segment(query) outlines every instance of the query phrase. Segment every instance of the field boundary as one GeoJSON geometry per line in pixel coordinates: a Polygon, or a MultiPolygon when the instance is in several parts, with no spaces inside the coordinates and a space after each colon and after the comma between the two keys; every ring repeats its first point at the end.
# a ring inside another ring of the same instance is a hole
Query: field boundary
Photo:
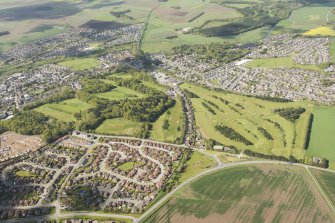
{"type": "Polygon", "coordinates": [[[326,201],[328,205],[331,209],[333,212],[334,213],[335,213],[335,209],[333,204],[330,200],[329,198],[323,190],[319,183],[313,174],[310,172],[309,167],[305,166],[306,171],[307,171],[313,180],[319,190],[326,201]]]}

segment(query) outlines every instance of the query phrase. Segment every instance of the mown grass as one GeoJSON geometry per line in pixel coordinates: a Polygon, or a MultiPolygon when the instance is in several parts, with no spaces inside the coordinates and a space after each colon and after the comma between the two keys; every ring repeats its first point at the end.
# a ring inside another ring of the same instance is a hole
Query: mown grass
{"type": "Polygon", "coordinates": [[[101,63],[95,58],[76,58],[78,59],[69,60],[59,63],[61,65],[66,66],[72,68],[76,70],[82,70],[91,69],[96,67],[101,63]]]}
{"type": "Polygon", "coordinates": [[[145,96],[145,95],[131,89],[123,87],[117,87],[111,91],[102,93],[100,93],[94,94],[97,96],[101,98],[105,98],[109,100],[115,100],[130,99],[140,98],[145,96]]]}
{"type": "Polygon", "coordinates": [[[328,159],[335,162],[335,106],[318,106],[313,109],[314,118],[311,133],[309,145],[307,152],[309,155],[328,159]]]}
{"type": "Polygon", "coordinates": [[[16,172],[15,175],[21,177],[34,177],[37,175],[33,173],[28,171],[20,170],[16,172]]]}
{"type": "Polygon", "coordinates": [[[183,120],[183,110],[182,103],[180,99],[176,99],[176,103],[175,106],[169,109],[162,115],[161,115],[157,121],[153,123],[152,133],[151,134],[150,138],[157,141],[169,142],[174,143],[179,139],[184,136],[183,135],[182,129],[185,124],[183,120]],[[166,129],[163,128],[164,123],[164,119],[168,121],[168,128],[166,129]]]}
{"type": "Polygon", "coordinates": [[[96,133],[110,135],[120,135],[135,136],[139,137],[141,132],[142,123],[137,122],[123,118],[116,118],[114,119],[108,119],[103,122],[95,131],[96,133]]]}
{"type": "Polygon", "coordinates": [[[34,110],[48,116],[49,116],[57,119],[61,121],[67,122],[76,121],[76,119],[74,116],[74,114],[88,109],[92,107],[92,106],[87,103],[75,98],[76,99],[71,99],[67,100],[57,103],[46,104],[39,107],[34,110]]]}
{"type": "Polygon", "coordinates": [[[127,162],[125,163],[121,164],[123,165],[118,166],[118,169],[120,169],[124,171],[128,171],[132,170],[135,164],[135,162],[127,162]]]}
{"type": "Polygon", "coordinates": [[[184,84],[180,86],[196,94],[201,98],[193,98],[192,103],[195,110],[195,114],[196,126],[199,130],[204,138],[209,139],[213,139],[227,146],[233,146],[241,150],[248,149],[265,154],[270,154],[287,156],[292,155],[298,158],[302,158],[304,153],[303,145],[304,145],[309,115],[313,105],[306,102],[293,102],[283,103],[266,101],[250,97],[206,89],[202,87],[189,84],[184,84]],[[306,108],[306,112],[294,123],[287,120],[275,113],[274,110],[280,108],[287,108],[289,107],[302,107],[306,108]],[[234,141],[226,137],[214,128],[217,124],[227,126],[235,130],[245,138],[253,143],[253,145],[246,145],[238,141],[234,141]],[[215,114],[210,113],[203,105],[202,102],[208,103],[208,101],[215,104],[218,108],[208,105],[213,109],[215,114]],[[271,134],[273,140],[267,139],[258,129],[259,126],[265,129],[271,134]],[[223,103],[219,98],[226,100],[228,104],[223,103]],[[274,124],[278,123],[279,127],[274,124]]]}
{"type": "Polygon", "coordinates": [[[216,165],[216,161],[214,159],[207,155],[203,154],[199,152],[194,152],[191,157],[189,161],[187,162],[187,166],[184,172],[182,173],[180,178],[179,181],[181,183],[207,169],[215,166],[216,165]]]}
{"type": "Polygon", "coordinates": [[[266,68],[298,68],[323,72],[323,69],[316,65],[307,65],[299,64],[294,61],[292,57],[283,57],[279,58],[266,58],[254,59],[250,62],[245,65],[246,67],[251,68],[259,68],[257,67],[266,68]]]}
{"type": "Polygon", "coordinates": [[[214,173],[201,178],[191,184],[186,186],[175,194],[171,200],[164,205],[150,217],[144,221],[148,223],[155,222],[214,222],[281,222],[285,221],[296,222],[313,222],[317,222],[322,221],[329,222],[333,221],[334,217],[332,213],[323,200],[319,192],[315,190],[315,186],[303,168],[290,166],[276,165],[256,165],[252,166],[247,166],[231,168],[214,173]]]}

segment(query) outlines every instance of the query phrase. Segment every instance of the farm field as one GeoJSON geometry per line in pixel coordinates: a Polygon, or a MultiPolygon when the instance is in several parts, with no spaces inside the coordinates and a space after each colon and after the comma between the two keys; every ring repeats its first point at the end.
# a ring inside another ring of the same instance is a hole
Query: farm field
{"type": "Polygon", "coordinates": [[[229,42],[233,43],[244,42],[254,42],[262,39],[266,37],[269,31],[269,28],[260,28],[251,31],[236,35],[231,36],[219,37],[207,37],[199,35],[193,34],[176,34],[178,38],[168,39],[160,38],[152,39],[149,41],[144,41],[141,47],[143,51],[148,52],[153,52],[168,51],[174,47],[179,46],[185,44],[199,44],[199,42],[204,44],[215,43],[222,43],[229,42]]]}
{"type": "Polygon", "coordinates": [[[71,99],[63,101],[58,103],[46,104],[39,107],[34,110],[48,116],[49,116],[57,119],[61,121],[68,122],[76,121],[76,119],[74,116],[74,114],[88,109],[91,108],[91,105],[76,98],[75,99],[71,99]]]}
{"type": "Polygon", "coordinates": [[[311,173],[312,173],[318,182],[324,192],[328,197],[333,205],[335,204],[335,173],[324,171],[319,170],[310,168],[311,173]]]}
{"type": "Polygon", "coordinates": [[[180,99],[176,99],[176,103],[175,106],[166,111],[163,115],[161,115],[157,121],[153,123],[152,133],[150,137],[152,139],[158,141],[175,143],[177,141],[182,137],[183,137],[183,129],[185,124],[183,120],[183,112],[182,103],[180,99]],[[165,120],[167,120],[168,126],[166,129],[163,128],[165,120]]]}
{"type": "Polygon", "coordinates": [[[335,162],[335,139],[334,135],[335,131],[335,106],[318,106],[313,109],[313,113],[314,117],[311,133],[309,145],[307,152],[309,155],[328,159],[335,162]]]}
{"type": "Polygon", "coordinates": [[[108,119],[103,122],[95,131],[95,132],[99,134],[114,135],[120,135],[135,136],[139,136],[141,133],[141,129],[142,125],[141,123],[130,120],[123,118],[117,118],[113,119],[108,119]]]}
{"type": "Polygon", "coordinates": [[[264,68],[299,68],[309,70],[313,70],[323,72],[323,69],[322,69],[316,65],[307,65],[299,64],[294,61],[292,57],[282,57],[280,58],[269,58],[251,59],[253,60],[245,65],[245,66],[249,68],[255,68],[259,67],[264,68]]]}
{"type": "Polygon", "coordinates": [[[95,58],[80,58],[76,59],[65,61],[58,64],[72,68],[76,70],[82,70],[91,69],[96,67],[101,63],[95,58]]]}
{"type": "Polygon", "coordinates": [[[317,27],[319,28],[312,29],[304,33],[303,34],[303,35],[310,36],[335,36],[335,30],[329,27],[323,26],[321,27],[317,27]]]}
{"type": "Polygon", "coordinates": [[[101,98],[105,98],[109,100],[119,100],[129,98],[127,99],[134,98],[140,98],[145,96],[145,95],[131,89],[123,87],[118,87],[108,92],[93,94],[101,98]]]}
{"type": "Polygon", "coordinates": [[[334,216],[312,179],[304,168],[285,165],[269,165],[264,164],[239,167],[234,167],[224,170],[202,177],[180,190],[165,204],[146,220],[144,222],[148,223],[155,222],[174,222],[176,223],[187,222],[197,223],[204,222],[300,222],[304,223],[311,222],[334,222],[334,216]]]}
{"type": "Polygon", "coordinates": [[[293,11],[290,17],[289,18],[278,23],[274,30],[274,33],[303,33],[321,26],[326,24],[327,22],[326,18],[329,11],[333,9],[335,7],[331,6],[312,5],[310,6],[306,6],[297,10],[293,11]]]}
{"type": "Polygon", "coordinates": [[[215,166],[216,165],[216,161],[209,156],[196,151],[192,154],[192,155],[189,161],[187,161],[187,165],[186,170],[182,173],[180,178],[179,181],[181,183],[190,178],[209,168],[211,168],[215,166]]]}
{"type": "Polygon", "coordinates": [[[308,121],[313,105],[306,102],[272,102],[245,96],[210,90],[197,86],[189,84],[184,84],[180,86],[194,93],[200,98],[191,98],[195,112],[196,127],[200,130],[203,137],[207,139],[212,139],[226,146],[233,146],[241,150],[247,149],[264,154],[282,155],[286,157],[292,155],[299,159],[303,157],[304,153],[304,145],[306,137],[308,121]],[[295,122],[291,122],[273,111],[281,108],[305,108],[306,110],[295,122]],[[232,129],[238,134],[251,143],[246,143],[242,141],[230,138],[220,132],[215,126],[224,126],[232,129]],[[205,105],[214,111],[214,115],[205,105]],[[272,139],[268,136],[263,132],[268,132],[272,139]]]}

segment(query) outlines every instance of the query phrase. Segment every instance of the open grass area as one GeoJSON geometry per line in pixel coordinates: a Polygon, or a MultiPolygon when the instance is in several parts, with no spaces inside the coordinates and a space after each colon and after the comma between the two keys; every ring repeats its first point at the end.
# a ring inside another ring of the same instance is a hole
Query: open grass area
{"type": "Polygon", "coordinates": [[[304,153],[304,145],[306,137],[308,121],[313,105],[306,102],[272,102],[255,98],[223,92],[220,92],[189,84],[184,84],[180,86],[194,93],[200,97],[191,99],[195,112],[195,116],[196,126],[199,130],[204,138],[209,139],[213,139],[226,146],[233,146],[241,150],[247,149],[264,154],[270,154],[287,156],[292,155],[299,159],[303,157],[304,153]],[[299,108],[299,107],[307,109],[295,122],[289,121],[273,111],[276,109],[285,108],[299,108]],[[252,144],[247,145],[239,140],[234,140],[224,135],[214,127],[217,125],[229,127],[247,140],[252,144]],[[266,137],[259,129],[264,128],[271,136],[272,140],[266,137]],[[207,109],[204,105],[205,104],[214,111],[215,115],[207,109]]]}
{"type": "Polygon", "coordinates": [[[309,222],[334,222],[334,216],[330,209],[327,205],[312,179],[304,168],[285,165],[263,165],[235,167],[219,171],[201,178],[186,186],[175,194],[170,201],[165,204],[156,212],[143,222],[149,223],[154,222],[164,223],[169,222],[179,223],[192,222],[298,222],[304,223],[309,222]]]}
{"type": "Polygon", "coordinates": [[[303,35],[310,36],[335,36],[335,30],[329,27],[323,26],[322,27],[318,27],[310,30],[304,33],[303,34],[303,35]]]}
{"type": "Polygon", "coordinates": [[[215,166],[216,165],[216,161],[209,156],[201,153],[199,152],[194,152],[191,157],[187,164],[186,170],[182,173],[180,178],[179,181],[182,182],[194,176],[207,169],[215,166]]]}
{"type": "Polygon", "coordinates": [[[283,57],[279,58],[264,58],[254,59],[250,62],[245,65],[246,67],[251,68],[255,68],[259,67],[264,68],[297,68],[309,70],[313,70],[323,72],[323,69],[316,65],[307,65],[299,64],[294,61],[292,57],[283,57]]]}
{"type": "Polygon", "coordinates": [[[183,137],[183,127],[185,124],[183,118],[183,110],[182,103],[180,99],[176,99],[176,103],[175,106],[166,111],[163,115],[161,115],[157,121],[153,123],[153,127],[152,132],[150,138],[157,141],[169,142],[173,143],[175,142],[182,137],[183,137]],[[165,122],[169,123],[167,128],[163,128],[165,122]]]}
{"type": "Polygon", "coordinates": [[[88,109],[91,108],[91,105],[76,98],[75,99],[71,99],[63,101],[58,103],[46,104],[39,107],[34,110],[48,116],[49,116],[57,119],[61,121],[67,122],[76,121],[76,119],[74,116],[74,114],[88,109]]]}
{"type": "Polygon", "coordinates": [[[136,136],[138,137],[141,133],[142,129],[142,125],[141,123],[130,120],[123,118],[117,118],[113,119],[108,119],[103,122],[95,131],[95,132],[99,134],[114,135],[119,135],[136,136]]]}
{"type": "Polygon", "coordinates": [[[131,89],[123,87],[117,87],[111,91],[102,93],[100,93],[94,94],[97,96],[101,98],[105,98],[109,100],[119,100],[129,98],[127,99],[136,98],[140,98],[145,96],[145,95],[131,89]]]}
{"type": "Polygon", "coordinates": [[[335,106],[318,106],[313,109],[313,113],[314,117],[312,128],[309,145],[307,152],[309,155],[328,159],[335,162],[335,106]]]}
{"type": "Polygon", "coordinates": [[[66,61],[60,63],[60,65],[66,66],[72,68],[76,70],[82,70],[91,69],[96,67],[101,63],[95,58],[77,58],[79,59],[75,59],[66,61]]]}
{"type": "Polygon", "coordinates": [[[334,8],[333,6],[321,5],[309,5],[311,6],[306,6],[297,10],[293,11],[290,17],[278,23],[274,30],[274,33],[303,33],[321,26],[327,24],[327,13],[334,8]]]}
{"type": "Polygon", "coordinates": [[[132,170],[135,164],[135,162],[128,162],[124,163],[122,165],[118,166],[118,169],[125,171],[129,171],[132,170]]]}
{"type": "Polygon", "coordinates": [[[15,175],[19,177],[34,177],[37,175],[33,173],[28,171],[20,170],[16,172],[15,175]]]}

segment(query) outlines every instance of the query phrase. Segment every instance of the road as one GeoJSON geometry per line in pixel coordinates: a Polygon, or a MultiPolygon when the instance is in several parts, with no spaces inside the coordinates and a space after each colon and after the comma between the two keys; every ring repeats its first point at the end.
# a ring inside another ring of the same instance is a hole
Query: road
{"type": "MultiPolygon", "coordinates": [[[[188,184],[206,175],[228,168],[245,165],[260,164],[272,164],[291,165],[304,167],[308,172],[312,178],[318,189],[322,195],[333,212],[335,213],[335,209],[332,203],[326,194],[325,194],[317,181],[310,171],[309,168],[318,169],[324,171],[335,173],[335,171],[316,167],[303,164],[295,164],[286,162],[270,160],[258,161],[247,161],[231,163],[224,163],[214,154],[209,153],[203,149],[192,148],[192,150],[199,152],[211,157],[216,161],[217,165],[214,167],[198,174],[190,178],[179,185],[175,188],[153,205],[143,214],[138,218],[130,216],[114,214],[110,213],[88,212],[81,212],[61,213],[61,206],[59,198],[52,204],[56,209],[55,213],[50,215],[43,216],[29,217],[21,219],[13,219],[2,221],[3,222],[11,223],[16,222],[21,223],[29,221],[35,221],[40,222],[44,220],[59,218],[69,218],[74,217],[79,215],[82,216],[98,217],[117,218],[122,218],[131,219],[134,223],[140,222],[144,220],[157,209],[162,205],[176,192],[188,184]]],[[[50,204],[39,204],[35,206],[42,207],[50,207],[50,204]]],[[[141,140],[142,144],[152,140],[141,140]]],[[[80,159],[76,166],[82,163],[83,159],[80,159]]],[[[141,147],[139,146],[133,146],[128,144],[128,146],[133,147],[141,147]]],[[[87,150],[83,157],[85,157],[87,150]]],[[[112,197],[109,199],[112,200],[112,197]]],[[[111,149],[110,144],[109,147],[111,149]]]]}

